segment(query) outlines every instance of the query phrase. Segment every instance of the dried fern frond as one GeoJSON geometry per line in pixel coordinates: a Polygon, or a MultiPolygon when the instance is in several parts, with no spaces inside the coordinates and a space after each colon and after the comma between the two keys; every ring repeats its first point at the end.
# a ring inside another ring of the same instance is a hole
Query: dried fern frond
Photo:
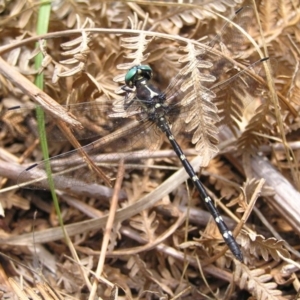
{"type": "MultiPolygon", "coordinates": [[[[189,117],[185,120],[186,126],[186,131],[189,132],[193,131],[192,143],[196,145],[196,150],[203,155],[203,165],[207,165],[208,163],[218,150],[215,145],[217,142],[217,135],[218,131],[215,125],[219,120],[217,112],[217,108],[213,105],[212,100],[215,96],[206,86],[207,82],[214,82],[216,78],[205,71],[213,65],[209,62],[199,60],[198,58],[203,53],[203,49],[195,49],[194,44],[189,44],[182,49],[186,54],[181,57],[181,62],[186,64],[180,72],[178,76],[184,78],[181,83],[181,91],[185,93],[184,96],[180,102],[183,108],[189,110],[189,117]],[[205,72],[202,71],[204,68],[205,72]]],[[[172,95],[177,94],[172,91],[178,84],[175,80],[170,85],[166,92],[172,95]]]]}
{"type": "MultiPolygon", "coordinates": [[[[73,76],[77,74],[82,72],[86,67],[87,62],[91,49],[92,36],[90,32],[85,32],[87,31],[83,30],[82,31],[81,37],[72,40],[61,44],[61,47],[64,51],[60,54],[63,56],[71,56],[68,59],[62,60],[58,63],[54,62],[55,66],[54,75],[52,79],[54,83],[58,81],[58,78],[63,77],[73,76]],[[70,68],[70,64],[72,67],[70,68]]],[[[77,21],[78,24],[77,27],[82,29],[89,28],[94,28],[95,24],[90,19],[86,19],[84,23],[81,26],[79,19],[77,21]]],[[[45,53],[45,50],[42,52],[45,53]]]]}
{"type": "Polygon", "coordinates": [[[247,243],[247,248],[249,248],[251,253],[255,256],[257,257],[262,256],[265,261],[269,261],[270,256],[276,261],[280,261],[280,256],[278,255],[282,255],[283,257],[290,258],[290,256],[289,252],[285,249],[284,245],[284,241],[279,241],[274,238],[265,239],[263,236],[254,234],[253,233],[248,235],[248,242],[246,238],[245,239],[244,237],[242,242],[245,246],[247,243]]]}
{"type": "MultiPolygon", "coordinates": [[[[121,64],[117,65],[118,69],[127,70],[136,65],[141,65],[145,61],[146,61],[150,53],[143,54],[146,50],[148,45],[152,40],[153,38],[147,36],[147,34],[142,33],[138,35],[130,37],[121,37],[121,45],[124,49],[129,51],[125,56],[125,58],[129,59],[131,62],[121,64]]],[[[130,19],[131,27],[133,29],[142,29],[146,26],[147,22],[147,17],[143,23],[138,21],[137,15],[134,15],[134,19],[130,19]]],[[[124,81],[124,73],[113,79],[118,82],[120,81],[124,81]]]]}
{"type": "Polygon", "coordinates": [[[241,1],[216,1],[212,0],[208,1],[203,1],[180,1],[178,7],[174,6],[168,7],[168,3],[176,4],[176,1],[168,1],[158,2],[160,5],[158,9],[153,9],[149,11],[151,18],[152,14],[159,14],[159,22],[152,21],[154,27],[160,27],[164,31],[171,34],[176,34],[185,26],[189,26],[198,25],[199,22],[205,23],[212,19],[216,19],[214,12],[224,12],[228,9],[238,9],[241,4],[241,1]]]}
{"type": "Polygon", "coordinates": [[[154,232],[157,229],[158,223],[156,219],[156,215],[154,211],[151,215],[147,216],[146,212],[141,215],[141,216],[133,218],[131,222],[130,223],[131,226],[140,231],[144,232],[144,234],[142,234],[142,237],[148,240],[152,240],[155,236],[154,232]],[[140,220],[140,218],[143,218],[143,220],[140,220]]]}
{"type": "MultiPolygon", "coordinates": [[[[103,275],[111,284],[101,278],[95,278],[96,258],[104,238],[103,232],[113,190],[99,184],[94,173],[84,164],[80,168],[58,176],[56,181],[64,220],[86,275],[81,273],[78,265],[65,258],[68,254],[48,192],[19,190],[14,184],[24,168],[15,162],[37,163],[42,157],[35,143],[35,127],[28,102],[30,93],[20,92],[15,81],[0,74],[0,109],[4,111],[14,105],[26,105],[19,115],[1,114],[0,135],[0,170],[2,187],[11,189],[0,197],[0,208],[5,212],[0,233],[1,249],[31,263],[32,258],[21,245],[32,241],[32,217],[34,208],[39,211],[39,227],[33,236],[40,242],[45,243],[57,265],[57,270],[51,274],[50,287],[35,285],[33,276],[19,268],[12,275],[10,267],[3,259],[0,272],[15,281],[15,291],[25,297],[41,296],[54,297],[50,292],[63,290],[67,297],[88,298],[92,281],[97,283],[97,296],[105,300],[112,296],[116,298],[139,299],[161,298],[194,299],[213,297],[220,299],[240,299],[246,295],[249,299],[294,299],[298,295],[299,284],[297,278],[299,256],[297,252],[299,224],[298,193],[290,194],[286,188],[281,194],[274,193],[286,177],[297,187],[300,152],[298,148],[299,132],[299,49],[300,40],[298,3],[288,0],[256,2],[257,7],[241,0],[167,1],[53,1],[48,35],[36,36],[37,13],[40,3],[17,0],[0,4],[0,58],[32,82],[37,71],[33,67],[33,58],[38,50],[44,54],[42,71],[45,79],[45,93],[61,104],[83,125],[84,129],[74,129],[73,134],[85,144],[102,137],[110,142],[91,149],[91,158],[113,178],[119,158],[123,153],[127,160],[124,183],[119,195],[120,204],[104,263],[103,275]],[[149,64],[153,71],[152,84],[168,96],[166,101],[170,108],[169,122],[174,135],[197,171],[203,155],[206,164],[218,151],[217,139],[228,128],[234,135],[224,135],[225,148],[199,177],[217,205],[230,230],[243,228],[237,238],[244,255],[244,264],[240,264],[232,258],[197,192],[191,188],[190,182],[183,184],[185,172],[178,169],[179,163],[166,140],[161,139],[158,130],[142,126],[148,121],[134,103],[123,109],[133,99],[116,93],[124,83],[124,74],[131,66],[149,64]],[[276,173],[271,170],[260,175],[273,180],[268,188],[274,192],[257,191],[253,175],[259,168],[250,157],[258,158],[262,151],[264,163],[273,164],[281,171],[276,173]],[[270,224],[265,223],[262,216],[250,214],[249,199],[258,198],[256,206],[270,224]],[[275,59],[264,72],[264,55],[275,59]],[[115,115],[135,120],[135,124],[126,131],[128,123],[115,115]],[[120,295],[112,295],[113,286],[120,286],[120,295]],[[20,273],[26,289],[19,284],[20,273]],[[120,131],[107,138],[116,127],[120,131]],[[284,145],[280,129],[287,137],[284,145]],[[182,223],[184,216],[181,211],[187,214],[186,224],[182,223]],[[256,12],[261,17],[261,27],[256,17],[256,12]],[[282,149],[288,146],[289,156],[282,149]],[[273,101],[275,94],[280,103],[273,101]],[[272,238],[278,233],[282,238],[272,238]]],[[[61,154],[71,149],[63,133],[57,130],[57,118],[46,117],[46,127],[49,133],[51,155],[61,154]]],[[[63,172],[77,161],[70,153],[53,162],[54,172],[63,172]]]]}
{"type": "Polygon", "coordinates": [[[268,135],[272,133],[273,129],[271,124],[274,124],[276,118],[268,103],[260,105],[256,112],[256,113],[250,121],[245,130],[239,139],[238,146],[241,151],[246,151],[251,153],[251,151],[255,151],[261,143],[262,139],[261,133],[268,135]]]}
{"type": "Polygon", "coordinates": [[[281,297],[282,293],[280,290],[276,289],[278,285],[271,279],[273,279],[272,275],[267,273],[264,269],[259,269],[251,270],[246,266],[237,262],[234,274],[234,281],[238,284],[240,288],[248,290],[254,297],[259,300],[276,299],[286,299],[283,297],[281,297]]]}
{"type": "MultiPolygon", "coordinates": [[[[220,193],[222,198],[229,199],[233,197],[237,192],[237,187],[234,185],[230,185],[230,181],[234,179],[235,176],[234,173],[227,164],[223,161],[217,158],[214,158],[210,163],[206,169],[205,167],[205,171],[213,175],[209,177],[209,181],[211,185],[212,183],[220,193]]],[[[227,206],[229,205],[228,203],[227,206]]]]}
{"type": "Polygon", "coordinates": [[[91,19],[96,20],[97,9],[96,5],[93,10],[91,10],[88,2],[86,1],[78,1],[74,2],[64,1],[60,1],[62,2],[58,2],[53,5],[53,11],[59,20],[63,20],[63,22],[65,22],[67,28],[73,28],[79,20],[80,23],[84,23],[87,18],[91,19]]]}

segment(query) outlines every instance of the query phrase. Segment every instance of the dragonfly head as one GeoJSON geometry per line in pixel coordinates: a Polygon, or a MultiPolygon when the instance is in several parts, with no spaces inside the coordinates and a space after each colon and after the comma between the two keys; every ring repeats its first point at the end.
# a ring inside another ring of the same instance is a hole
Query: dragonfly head
{"type": "Polygon", "coordinates": [[[150,80],[152,76],[153,72],[149,65],[138,65],[129,69],[125,76],[125,84],[131,88],[135,86],[136,81],[143,79],[150,80]]]}

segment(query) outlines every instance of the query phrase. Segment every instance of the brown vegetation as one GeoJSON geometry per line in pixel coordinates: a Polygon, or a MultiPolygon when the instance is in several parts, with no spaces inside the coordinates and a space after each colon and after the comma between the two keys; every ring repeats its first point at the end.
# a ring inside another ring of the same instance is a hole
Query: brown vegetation
{"type": "Polygon", "coordinates": [[[175,1],[52,1],[48,33],[37,35],[37,24],[40,2],[18,0],[1,4],[0,35],[0,102],[1,110],[0,153],[1,203],[0,260],[0,292],[3,298],[46,299],[297,299],[298,289],[300,215],[299,174],[298,170],[300,85],[299,81],[300,7],[298,1],[261,1],[242,3],[238,0],[190,1],[180,4],[175,1]],[[167,141],[158,130],[147,126],[137,116],[137,123],[133,104],[124,112],[124,94],[120,88],[124,83],[124,76],[131,66],[149,63],[154,73],[152,83],[168,95],[178,94],[169,102],[178,101],[180,108],[170,112],[169,119],[176,137],[196,171],[202,166],[200,178],[235,235],[244,255],[244,263],[238,262],[227,248],[216,226],[167,141]],[[50,160],[55,188],[59,199],[60,214],[49,191],[49,179],[28,183],[44,174],[46,166],[43,162],[27,172],[22,172],[26,166],[43,160],[37,130],[33,108],[39,104],[46,113],[46,127],[50,156],[63,155],[50,160]],[[37,74],[43,74],[43,91],[34,84],[37,74]],[[42,65],[37,70],[36,57],[42,53],[42,65]],[[121,117],[131,112],[129,124],[121,117]],[[10,110],[15,105],[23,108],[10,110]],[[140,127],[146,129],[140,136],[140,127]]]}

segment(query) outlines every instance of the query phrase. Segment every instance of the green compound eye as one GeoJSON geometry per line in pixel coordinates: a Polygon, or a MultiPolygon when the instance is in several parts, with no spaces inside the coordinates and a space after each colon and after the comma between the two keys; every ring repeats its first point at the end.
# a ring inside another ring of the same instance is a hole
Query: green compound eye
{"type": "Polygon", "coordinates": [[[125,78],[125,84],[131,87],[133,86],[134,78],[137,74],[138,70],[138,67],[136,66],[134,67],[133,67],[126,73],[125,78]]]}
{"type": "Polygon", "coordinates": [[[147,65],[138,65],[140,66],[135,66],[133,67],[126,73],[125,78],[125,84],[130,87],[133,87],[135,83],[136,80],[139,80],[145,78],[148,80],[152,77],[152,69],[147,65]]]}
{"type": "Polygon", "coordinates": [[[142,65],[138,68],[140,72],[141,70],[141,74],[143,77],[147,77],[147,79],[151,79],[153,71],[152,70],[150,66],[146,65],[142,65]]]}

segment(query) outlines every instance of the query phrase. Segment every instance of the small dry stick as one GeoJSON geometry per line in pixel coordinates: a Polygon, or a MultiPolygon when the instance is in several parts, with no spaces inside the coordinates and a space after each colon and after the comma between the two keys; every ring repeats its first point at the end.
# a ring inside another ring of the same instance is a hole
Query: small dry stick
{"type": "MultiPolygon", "coordinates": [[[[119,167],[113,195],[110,207],[109,215],[107,221],[104,233],[103,240],[101,248],[101,252],[100,255],[96,272],[95,272],[98,277],[100,277],[103,271],[104,263],[109,242],[110,238],[110,234],[113,227],[116,212],[118,203],[118,197],[121,187],[125,170],[124,164],[124,160],[121,160],[120,163],[119,167]]],[[[95,299],[95,294],[97,290],[97,286],[98,282],[97,280],[94,280],[92,288],[89,296],[89,300],[95,299]]]]}

